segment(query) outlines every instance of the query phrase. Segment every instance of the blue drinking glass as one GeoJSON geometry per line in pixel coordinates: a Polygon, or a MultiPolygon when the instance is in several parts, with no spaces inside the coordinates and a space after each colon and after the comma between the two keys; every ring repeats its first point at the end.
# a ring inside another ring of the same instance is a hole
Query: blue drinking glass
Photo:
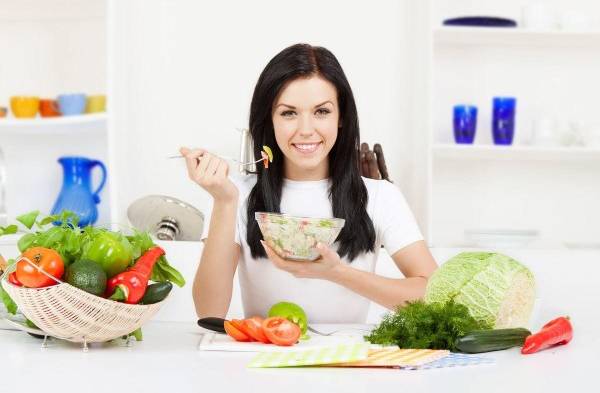
{"type": "Polygon", "coordinates": [[[469,105],[455,105],[453,108],[453,125],[455,142],[459,144],[472,144],[474,140],[477,123],[477,107],[469,105]]]}
{"type": "Polygon", "coordinates": [[[516,103],[516,98],[512,97],[493,97],[493,110],[492,127],[494,144],[499,145],[511,145],[513,141],[515,125],[516,103]]]}

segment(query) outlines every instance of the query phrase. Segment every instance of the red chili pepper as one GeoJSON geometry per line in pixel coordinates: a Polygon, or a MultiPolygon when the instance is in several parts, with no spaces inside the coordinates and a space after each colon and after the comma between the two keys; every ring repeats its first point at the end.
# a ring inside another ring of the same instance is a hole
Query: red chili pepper
{"type": "Polygon", "coordinates": [[[537,333],[527,337],[521,351],[522,354],[531,354],[554,345],[564,345],[570,342],[573,336],[573,329],[568,317],[559,317],[549,322],[537,333]]]}
{"type": "Polygon", "coordinates": [[[19,281],[16,276],[16,272],[12,272],[8,277],[8,281],[12,284],[18,286],[22,286],[22,285],[19,281]]]}
{"type": "Polygon", "coordinates": [[[108,281],[106,293],[112,300],[123,300],[129,304],[136,304],[142,299],[147,287],[154,265],[165,252],[162,248],[155,246],[144,253],[136,262],[134,266],[123,272],[113,277],[108,281]]]}

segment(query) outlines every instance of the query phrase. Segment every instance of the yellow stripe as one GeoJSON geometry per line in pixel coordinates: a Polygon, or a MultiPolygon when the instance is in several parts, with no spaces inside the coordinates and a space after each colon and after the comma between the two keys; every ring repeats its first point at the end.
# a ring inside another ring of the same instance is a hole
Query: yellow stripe
{"type": "Polygon", "coordinates": [[[337,366],[348,366],[352,367],[369,366],[409,366],[423,363],[430,357],[434,360],[442,356],[446,351],[422,349],[374,349],[369,351],[368,358],[360,361],[337,364],[337,366]]]}

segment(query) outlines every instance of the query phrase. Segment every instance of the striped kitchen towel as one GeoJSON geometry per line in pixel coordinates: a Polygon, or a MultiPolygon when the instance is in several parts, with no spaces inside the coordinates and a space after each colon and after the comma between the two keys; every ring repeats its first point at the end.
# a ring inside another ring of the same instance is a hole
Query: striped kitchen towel
{"type": "Polygon", "coordinates": [[[409,370],[418,370],[440,368],[464,366],[478,365],[485,364],[494,364],[495,362],[494,358],[484,357],[459,353],[450,353],[448,356],[432,362],[418,366],[412,366],[402,367],[402,369],[409,370]]]}
{"type": "Polygon", "coordinates": [[[292,367],[299,366],[325,365],[327,364],[356,361],[368,358],[369,343],[356,343],[354,344],[343,344],[324,348],[287,352],[262,352],[252,359],[247,367],[254,368],[292,367]]]}
{"type": "Polygon", "coordinates": [[[336,367],[393,367],[397,368],[423,365],[443,358],[449,355],[449,351],[445,350],[415,349],[400,349],[396,346],[391,348],[383,348],[375,349],[371,348],[367,359],[352,362],[348,362],[330,365],[336,367]]]}

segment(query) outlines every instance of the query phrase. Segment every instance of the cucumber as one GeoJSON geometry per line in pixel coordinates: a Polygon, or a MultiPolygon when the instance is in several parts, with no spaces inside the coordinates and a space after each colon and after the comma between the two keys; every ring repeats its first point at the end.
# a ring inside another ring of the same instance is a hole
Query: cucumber
{"type": "Polygon", "coordinates": [[[471,332],[457,339],[456,346],[459,351],[466,353],[478,353],[496,351],[523,345],[526,337],[532,334],[530,331],[524,328],[511,328],[507,329],[483,330],[471,332]]]}
{"type": "Polygon", "coordinates": [[[148,286],[144,295],[141,302],[143,304],[152,304],[157,303],[165,299],[168,295],[173,287],[172,283],[168,282],[161,282],[159,283],[155,283],[148,286]]]}

